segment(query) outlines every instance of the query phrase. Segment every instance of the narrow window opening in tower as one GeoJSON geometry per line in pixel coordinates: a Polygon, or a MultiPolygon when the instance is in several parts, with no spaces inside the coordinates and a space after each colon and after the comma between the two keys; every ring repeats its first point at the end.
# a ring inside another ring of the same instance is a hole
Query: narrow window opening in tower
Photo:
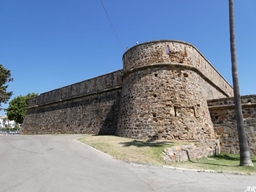
{"type": "Polygon", "coordinates": [[[175,117],[177,117],[177,109],[174,105],[174,109],[175,117]]]}
{"type": "Polygon", "coordinates": [[[171,53],[171,51],[169,45],[168,44],[166,48],[166,52],[169,56],[171,53]]]}
{"type": "Polygon", "coordinates": [[[153,95],[156,99],[157,95],[156,94],[153,95]]]}
{"type": "Polygon", "coordinates": [[[159,76],[157,75],[159,74],[154,74],[155,77],[159,76]]]}
{"type": "Polygon", "coordinates": [[[196,109],[196,107],[192,107],[194,114],[194,115],[197,119],[198,116],[198,113],[196,109]]]}
{"type": "Polygon", "coordinates": [[[153,117],[156,117],[156,114],[153,114],[153,117]]]}

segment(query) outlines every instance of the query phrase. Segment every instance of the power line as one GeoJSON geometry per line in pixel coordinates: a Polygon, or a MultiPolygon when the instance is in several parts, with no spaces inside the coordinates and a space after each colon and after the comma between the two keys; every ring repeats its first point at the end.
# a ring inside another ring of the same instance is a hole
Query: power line
{"type": "Polygon", "coordinates": [[[123,51],[124,51],[123,47],[119,38],[118,37],[118,36],[112,23],[107,11],[104,5],[102,0],[100,0],[101,3],[106,15],[108,19],[112,29],[117,39],[122,50],[123,51]]]}

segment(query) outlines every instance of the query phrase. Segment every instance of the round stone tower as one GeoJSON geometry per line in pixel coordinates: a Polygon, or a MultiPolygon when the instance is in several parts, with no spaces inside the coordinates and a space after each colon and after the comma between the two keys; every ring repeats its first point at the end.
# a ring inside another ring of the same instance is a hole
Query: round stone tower
{"type": "Polygon", "coordinates": [[[117,135],[125,137],[147,139],[191,140],[202,140],[215,138],[213,127],[207,105],[207,100],[217,98],[228,96],[222,88],[213,83],[214,78],[218,85],[224,82],[217,79],[219,74],[209,63],[196,48],[189,44],[179,41],[162,40],[160,41],[153,41],[136,45],[125,52],[123,56],[123,77],[122,92],[117,131],[117,135]]]}

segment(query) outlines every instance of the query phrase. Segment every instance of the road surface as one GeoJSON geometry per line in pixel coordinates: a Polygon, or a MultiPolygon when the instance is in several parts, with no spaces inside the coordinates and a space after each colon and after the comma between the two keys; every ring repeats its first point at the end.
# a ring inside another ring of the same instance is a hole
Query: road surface
{"type": "Polygon", "coordinates": [[[191,192],[195,191],[222,192],[238,191],[236,192],[252,191],[252,186],[256,186],[256,176],[235,175],[220,173],[207,173],[179,170],[174,170],[156,166],[138,165],[120,161],[112,158],[105,154],[75,140],[80,135],[43,135],[31,136],[14,135],[10,136],[0,136],[0,192],[104,192],[150,192],[154,191],[159,192],[182,192],[187,191],[191,192]]]}

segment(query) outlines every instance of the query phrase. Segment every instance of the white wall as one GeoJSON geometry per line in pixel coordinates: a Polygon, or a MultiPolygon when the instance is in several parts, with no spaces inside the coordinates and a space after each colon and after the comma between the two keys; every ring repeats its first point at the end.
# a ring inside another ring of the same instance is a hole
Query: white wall
{"type": "Polygon", "coordinates": [[[8,120],[7,117],[8,116],[0,116],[0,128],[6,128],[9,124],[10,128],[14,128],[16,124],[16,122],[12,120],[8,120]],[[4,120],[5,119],[7,120],[4,120]]]}

